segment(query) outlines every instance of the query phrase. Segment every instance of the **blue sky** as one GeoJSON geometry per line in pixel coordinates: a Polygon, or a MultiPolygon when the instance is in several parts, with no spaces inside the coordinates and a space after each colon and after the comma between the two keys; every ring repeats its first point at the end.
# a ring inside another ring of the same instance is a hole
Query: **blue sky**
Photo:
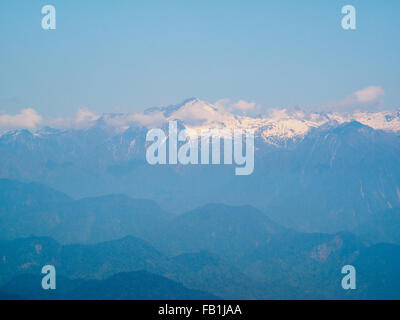
{"type": "Polygon", "coordinates": [[[305,106],[309,108],[345,98],[356,91],[372,85],[382,87],[385,93],[383,108],[400,107],[400,0],[346,0],[258,1],[254,0],[152,1],[118,0],[114,1],[40,0],[1,0],[0,5],[0,111],[12,114],[29,107],[49,116],[64,116],[73,114],[80,108],[85,107],[97,112],[136,111],[152,106],[177,103],[186,98],[194,96],[212,102],[224,98],[235,100],[255,101],[265,107],[305,106]],[[341,7],[347,4],[353,4],[357,10],[357,31],[344,31],[341,26],[341,7]],[[47,4],[53,4],[57,11],[57,30],[45,31],[41,29],[41,7],[47,4]]]}

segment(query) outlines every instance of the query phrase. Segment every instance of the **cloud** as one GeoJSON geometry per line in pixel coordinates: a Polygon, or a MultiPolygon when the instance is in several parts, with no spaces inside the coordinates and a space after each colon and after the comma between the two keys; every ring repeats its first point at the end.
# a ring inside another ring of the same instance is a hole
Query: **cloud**
{"type": "Polygon", "coordinates": [[[206,123],[217,122],[221,122],[227,119],[230,115],[221,105],[213,104],[208,103],[198,99],[196,99],[186,103],[178,109],[170,114],[168,120],[178,119],[190,125],[201,125],[206,123]]]}
{"type": "Polygon", "coordinates": [[[0,132],[16,129],[28,129],[34,131],[45,126],[63,130],[70,129],[87,129],[91,127],[101,118],[104,124],[106,124],[109,128],[113,128],[117,131],[124,130],[133,124],[137,124],[150,127],[161,126],[163,122],[167,121],[162,112],[154,112],[150,114],[140,113],[116,114],[106,114],[100,115],[85,108],[78,110],[74,116],[68,117],[48,117],[39,115],[34,109],[30,108],[21,110],[19,114],[13,115],[0,113],[0,132]]]}
{"type": "Polygon", "coordinates": [[[84,125],[88,123],[91,123],[97,120],[100,116],[92,112],[87,109],[79,109],[77,112],[75,120],[75,123],[78,125],[84,125]]]}
{"type": "Polygon", "coordinates": [[[35,110],[31,108],[27,108],[20,111],[20,113],[15,115],[4,114],[0,114],[0,129],[34,129],[39,126],[42,122],[42,118],[35,110]]]}
{"type": "Polygon", "coordinates": [[[215,104],[222,107],[226,110],[235,114],[244,115],[255,115],[261,112],[261,105],[260,105],[253,101],[246,101],[241,99],[236,102],[232,102],[228,99],[220,99],[222,100],[218,100],[215,104]]]}
{"type": "Polygon", "coordinates": [[[323,107],[330,111],[348,112],[357,110],[372,111],[378,108],[382,105],[385,93],[383,89],[379,86],[369,86],[353,93],[347,97],[339,101],[329,103],[323,107]]]}
{"type": "Polygon", "coordinates": [[[108,127],[113,128],[118,132],[120,132],[126,129],[133,124],[148,127],[159,127],[167,120],[161,111],[155,111],[148,114],[144,113],[130,113],[122,114],[124,113],[114,114],[105,114],[101,116],[101,119],[108,127]]]}
{"type": "Polygon", "coordinates": [[[239,100],[239,101],[235,103],[231,106],[233,110],[237,110],[246,113],[255,109],[256,105],[256,103],[254,102],[248,102],[244,100],[239,100]]]}
{"type": "Polygon", "coordinates": [[[137,123],[144,126],[149,127],[159,127],[167,120],[162,112],[158,111],[159,112],[153,112],[150,114],[140,113],[136,113],[130,114],[127,118],[127,124],[132,123],[137,123]]]}
{"type": "Polygon", "coordinates": [[[379,101],[385,94],[384,90],[381,87],[377,86],[370,86],[368,87],[363,89],[355,92],[354,96],[358,102],[363,103],[374,103],[379,102],[379,101]]]}
{"type": "Polygon", "coordinates": [[[67,129],[71,128],[76,129],[85,129],[91,127],[101,116],[93,112],[92,112],[85,108],[82,109],[79,109],[76,113],[74,117],[69,117],[61,118],[63,117],[53,118],[45,118],[42,122],[43,125],[48,126],[59,129],[67,129]]]}

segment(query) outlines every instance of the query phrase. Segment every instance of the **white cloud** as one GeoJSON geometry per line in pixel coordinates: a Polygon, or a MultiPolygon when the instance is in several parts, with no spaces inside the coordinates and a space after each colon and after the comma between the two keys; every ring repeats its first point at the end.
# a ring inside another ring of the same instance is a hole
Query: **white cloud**
{"type": "Polygon", "coordinates": [[[171,113],[171,115],[167,118],[170,120],[177,119],[182,121],[190,125],[200,125],[205,123],[209,123],[217,121],[222,121],[231,115],[220,105],[215,104],[215,105],[197,99],[188,102],[177,110],[171,113]]]}
{"type": "Polygon", "coordinates": [[[239,101],[235,103],[231,106],[233,110],[237,110],[246,113],[255,109],[256,105],[256,103],[254,102],[248,102],[244,100],[239,100],[239,101]]]}
{"type": "Polygon", "coordinates": [[[367,110],[372,111],[382,105],[385,93],[383,89],[379,86],[369,86],[353,93],[347,97],[339,101],[334,102],[326,104],[323,109],[327,109],[330,111],[348,112],[358,110],[367,110]]]}
{"type": "Polygon", "coordinates": [[[42,118],[35,110],[31,108],[27,108],[20,111],[20,113],[15,115],[4,114],[0,114],[0,129],[34,129],[42,123],[42,118]]]}
{"type": "Polygon", "coordinates": [[[56,118],[45,118],[42,122],[42,124],[48,126],[60,129],[67,129],[71,128],[78,129],[83,129],[88,128],[94,124],[97,119],[101,116],[96,114],[85,108],[79,109],[76,113],[74,117],[68,117],[64,118],[60,117],[56,118]]]}
{"type": "Polygon", "coordinates": [[[370,86],[368,87],[363,89],[355,92],[354,96],[358,102],[363,103],[372,103],[379,102],[379,101],[385,94],[384,90],[381,87],[377,86],[370,86]]]}
{"type": "Polygon", "coordinates": [[[78,125],[85,125],[89,123],[91,123],[97,120],[100,116],[92,112],[87,109],[79,109],[76,115],[75,122],[78,125]]]}
{"type": "Polygon", "coordinates": [[[137,123],[144,126],[149,127],[158,127],[162,125],[166,120],[166,119],[163,113],[159,111],[155,112],[150,113],[152,114],[139,113],[135,113],[128,115],[126,123],[128,124],[131,123],[137,123]]]}
{"type": "Polygon", "coordinates": [[[222,100],[218,100],[215,104],[222,107],[226,110],[235,114],[244,115],[256,115],[260,113],[261,111],[261,105],[260,105],[253,101],[246,101],[241,99],[236,102],[232,102],[228,99],[220,99],[222,100]]]}

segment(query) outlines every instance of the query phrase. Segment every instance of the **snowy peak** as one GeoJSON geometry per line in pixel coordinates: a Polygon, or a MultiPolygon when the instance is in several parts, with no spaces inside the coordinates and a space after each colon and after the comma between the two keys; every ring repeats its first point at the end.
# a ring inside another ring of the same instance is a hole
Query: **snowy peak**
{"type": "Polygon", "coordinates": [[[164,121],[179,120],[189,129],[193,129],[197,131],[211,129],[245,130],[248,129],[254,130],[257,135],[267,140],[271,137],[285,139],[294,139],[304,137],[311,129],[330,124],[333,126],[348,122],[355,121],[359,122],[376,130],[380,130],[400,132],[400,111],[387,111],[374,113],[362,112],[356,112],[351,114],[345,113],[329,113],[307,112],[301,110],[273,109],[264,116],[254,117],[236,115],[230,112],[220,105],[208,103],[196,98],[186,99],[183,103],[177,105],[155,109],[147,113],[148,115],[158,113],[162,113],[164,121]]]}
{"type": "Polygon", "coordinates": [[[357,112],[353,114],[353,119],[365,125],[372,127],[373,129],[380,130],[396,132],[400,132],[400,110],[393,111],[385,111],[373,113],[364,112],[357,112]]]}
{"type": "MultiPolygon", "coordinates": [[[[169,121],[176,120],[192,134],[199,134],[206,131],[215,130],[242,130],[253,130],[256,137],[261,139],[270,144],[279,146],[286,145],[286,141],[290,140],[295,142],[303,139],[311,130],[316,128],[333,127],[354,121],[377,130],[382,130],[396,133],[400,132],[400,110],[375,112],[332,113],[312,112],[297,109],[293,110],[281,109],[269,110],[266,114],[255,117],[234,113],[222,103],[209,103],[197,98],[185,99],[181,104],[159,107],[154,107],[138,113],[121,113],[105,114],[96,117],[92,115],[87,127],[81,128],[73,127],[65,130],[82,130],[90,132],[98,131],[109,136],[120,135],[132,129],[147,130],[151,128],[165,128],[169,121]]],[[[45,136],[60,133],[60,131],[46,127],[37,131],[35,135],[45,136]]],[[[23,131],[17,130],[12,133],[13,135],[24,134],[23,131]]]]}
{"type": "Polygon", "coordinates": [[[197,98],[191,98],[182,102],[181,104],[164,107],[147,109],[145,112],[146,115],[151,115],[156,116],[162,114],[164,121],[179,120],[189,127],[201,127],[205,125],[212,126],[214,127],[219,125],[223,125],[235,120],[235,116],[222,108],[222,107],[215,104],[208,103],[197,98]]]}

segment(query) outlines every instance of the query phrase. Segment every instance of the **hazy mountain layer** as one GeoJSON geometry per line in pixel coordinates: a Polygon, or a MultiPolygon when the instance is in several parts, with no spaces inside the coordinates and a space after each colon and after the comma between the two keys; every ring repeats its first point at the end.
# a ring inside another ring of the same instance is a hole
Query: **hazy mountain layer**
{"type": "Polygon", "coordinates": [[[329,232],[350,231],[358,228],[378,212],[400,207],[400,161],[399,114],[395,111],[372,114],[360,113],[345,115],[306,113],[298,111],[275,113],[269,117],[253,118],[235,115],[199,100],[191,99],[180,105],[149,110],[144,114],[152,120],[156,113],[163,117],[158,127],[168,129],[167,120],[179,120],[180,127],[194,131],[206,128],[238,129],[251,128],[256,131],[254,172],[248,176],[235,176],[233,165],[150,165],[146,162],[145,153],[148,144],[144,141],[150,125],[125,115],[104,115],[85,129],[58,130],[46,128],[34,133],[24,130],[10,132],[0,136],[0,177],[20,180],[41,182],[76,198],[100,196],[106,194],[123,194],[138,198],[154,200],[169,211],[181,213],[212,202],[233,205],[251,205],[263,211],[280,224],[303,231],[329,232]]]}

